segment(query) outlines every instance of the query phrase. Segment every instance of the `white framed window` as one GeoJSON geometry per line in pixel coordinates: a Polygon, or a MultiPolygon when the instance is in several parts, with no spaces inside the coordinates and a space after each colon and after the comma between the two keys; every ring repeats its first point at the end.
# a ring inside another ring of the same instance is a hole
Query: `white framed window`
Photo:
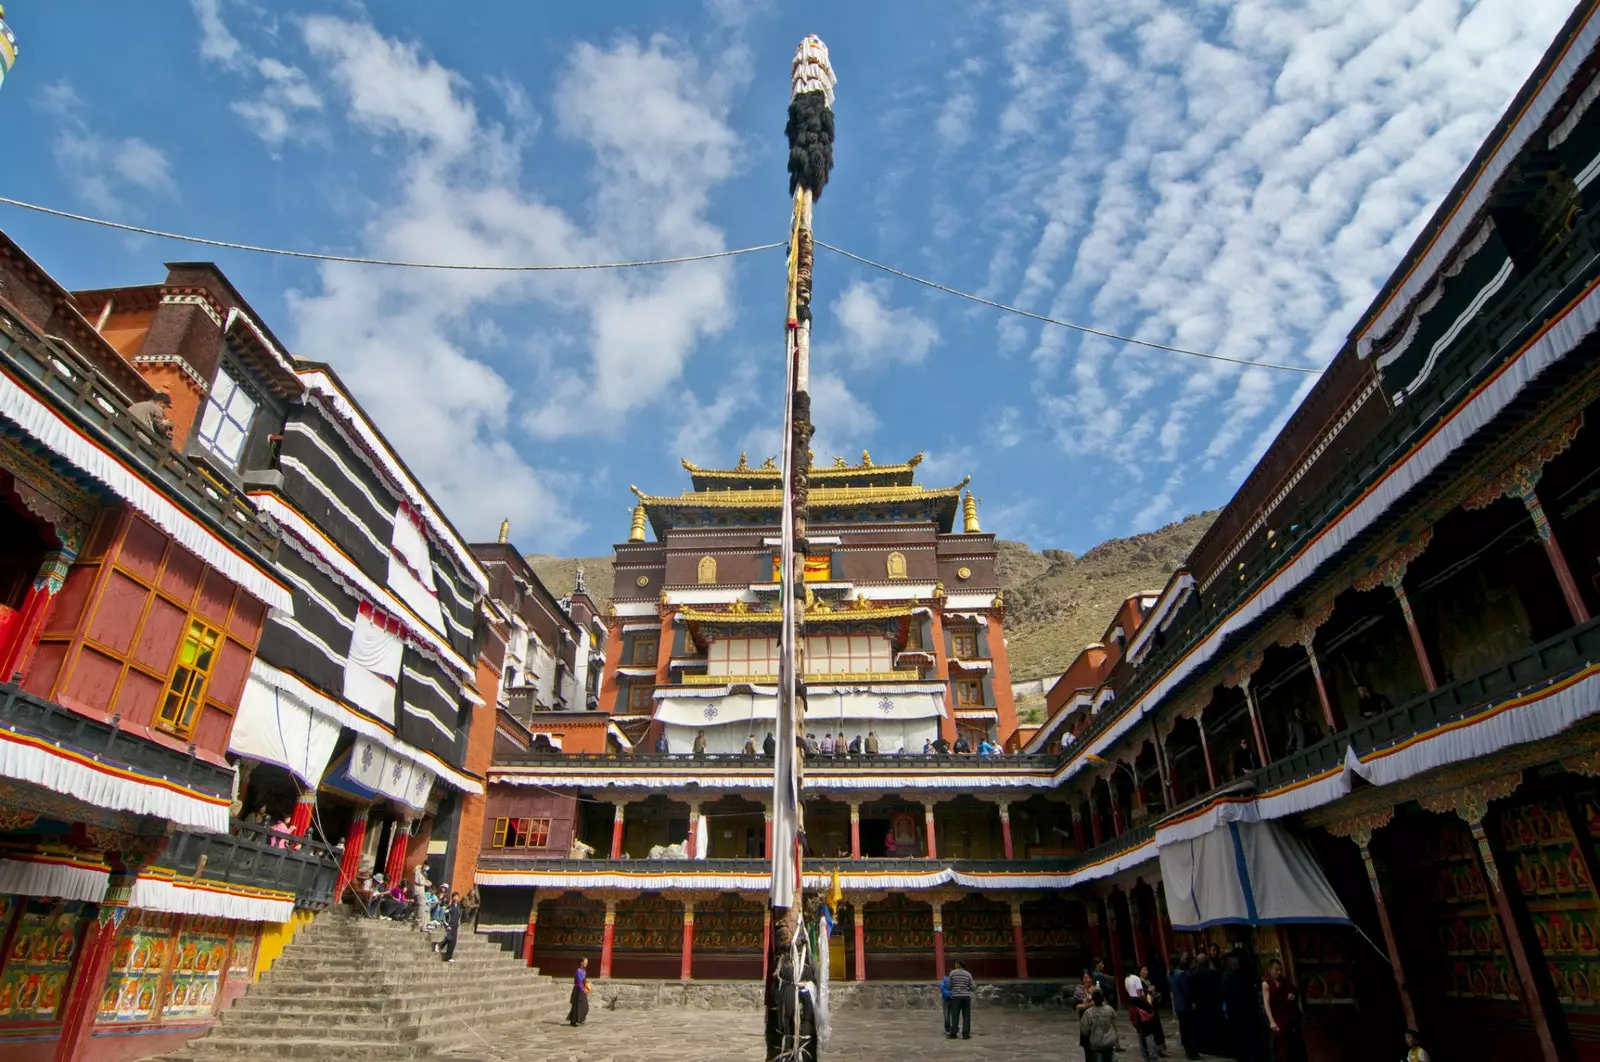
{"type": "Polygon", "coordinates": [[[886,638],[880,635],[813,635],[807,638],[806,668],[807,674],[864,674],[889,671],[891,666],[891,648],[886,638]]]}
{"type": "Polygon", "coordinates": [[[258,408],[258,403],[246,392],[226,369],[219,368],[216,379],[208,396],[199,431],[199,440],[208,450],[225,461],[231,467],[237,469],[251,424],[258,408]]]}
{"type": "Polygon", "coordinates": [[[776,638],[723,638],[712,641],[708,651],[708,674],[736,676],[771,676],[777,673],[779,656],[776,638]]]}

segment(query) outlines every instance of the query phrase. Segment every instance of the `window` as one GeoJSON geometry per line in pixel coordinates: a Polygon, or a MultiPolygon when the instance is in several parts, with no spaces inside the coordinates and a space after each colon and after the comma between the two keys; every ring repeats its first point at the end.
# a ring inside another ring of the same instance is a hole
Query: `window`
{"type": "Polygon", "coordinates": [[[214,665],[221,636],[219,632],[198,620],[191,620],[179,653],[178,661],[170,680],[158,714],[158,726],[180,737],[187,737],[191,731],[214,665]]]}
{"type": "Polygon", "coordinates": [[[806,640],[806,673],[815,675],[834,674],[864,674],[889,671],[891,665],[889,641],[880,635],[811,635],[806,640]]]}
{"type": "Polygon", "coordinates": [[[544,848],[548,846],[551,820],[547,818],[496,818],[492,846],[498,848],[544,848]]]}
{"type": "Polygon", "coordinates": [[[957,681],[957,702],[959,706],[982,706],[984,702],[981,680],[970,680],[964,679],[957,681]]]}
{"type": "Polygon", "coordinates": [[[204,411],[198,436],[202,445],[237,470],[250,426],[258,407],[257,403],[239,384],[227,370],[219,369],[204,411]]]}
{"type": "Polygon", "coordinates": [[[649,713],[652,708],[654,686],[646,683],[633,683],[628,686],[628,697],[627,704],[629,713],[649,713]]]}
{"type": "Polygon", "coordinates": [[[922,622],[914,616],[908,624],[905,648],[909,650],[919,650],[924,648],[922,622]]]}
{"type": "MultiPolygon", "coordinates": [[[[832,579],[832,554],[810,555],[805,557],[803,563],[803,577],[806,582],[826,582],[832,579]]],[[[776,583],[781,581],[781,555],[775,553],[772,557],[772,582],[776,583]]]]}
{"type": "Polygon", "coordinates": [[[708,649],[708,673],[712,675],[741,676],[776,676],[779,661],[778,640],[774,638],[719,638],[711,643],[708,649]]]}
{"type": "Polygon", "coordinates": [[[974,659],[978,658],[977,635],[975,631],[956,631],[952,633],[953,645],[953,655],[959,659],[974,659]]]}
{"type": "Polygon", "coordinates": [[[632,664],[637,665],[654,665],[657,661],[659,642],[659,635],[650,634],[635,636],[632,649],[632,664]]]}

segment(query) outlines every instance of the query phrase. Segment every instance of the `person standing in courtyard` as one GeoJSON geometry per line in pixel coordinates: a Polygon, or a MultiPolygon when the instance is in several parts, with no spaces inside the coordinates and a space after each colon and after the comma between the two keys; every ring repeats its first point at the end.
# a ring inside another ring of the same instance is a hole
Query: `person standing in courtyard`
{"type": "Polygon", "coordinates": [[[1079,1020],[1080,1028],[1079,1043],[1086,1060],[1090,1057],[1087,1029],[1083,1021],[1084,1014],[1095,1005],[1094,1000],[1096,989],[1094,977],[1088,970],[1084,970],[1079,985],[1075,987],[1073,994],[1073,1006],[1079,1020]]]}
{"type": "Polygon", "coordinates": [[[1287,978],[1281,960],[1274,959],[1269,963],[1267,975],[1261,985],[1262,1004],[1268,1024],[1273,1062],[1305,1062],[1306,1057],[1301,1028],[1301,1003],[1295,987],[1287,978]]]}
{"type": "Polygon", "coordinates": [[[960,960],[956,960],[948,977],[950,992],[950,1006],[951,1010],[947,1038],[956,1038],[958,1025],[961,1038],[971,1038],[971,1010],[974,981],[972,976],[966,969],[960,960]]]}
{"type": "Polygon", "coordinates": [[[1178,1023],[1180,1039],[1186,1058],[1191,1061],[1200,1059],[1195,1028],[1195,1010],[1190,979],[1191,957],[1185,953],[1179,957],[1176,968],[1169,980],[1173,1009],[1178,1023]]]}
{"type": "Polygon", "coordinates": [[[948,973],[942,978],[939,988],[941,994],[944,1031],[947,1037],[951,1034],[951,1025],[952,1009],[950,1003],[951,998],[950,991],[950,979],[948,973]]]}
{"type": "Polygon", "coordinates": [[[1085,1046],[1085,1062],[1114,1062],[1115,1054],[1120,1048],[1120,1039],[1115,1010],[1106,1002],[1104,993],[1096,988],[1091,998],[1091,1006],[1080,1015],[1081,1041],[1085,1046]]]}
{"type": "Polygon", "coordinates": [[[580,961],[574,975],[574,981],[570,999],[570,1008],[566,1021],[569,1026],[578,1027],[585,1024],[588,1011],[588,997],[589,989],[587,967],[588,960],[585,956],[580,961]]]}
{"type": "Polygon", "coordinates": [[[441,953],[445,962],[453,964],[462,916],[460,893],[451,893],[450,902],[442,913],[444,935],[441,945],[441,953]]]}
{"type": "Polygon", "coordinates": [[[1140,1047],[1140,1056],[1143,1062],[1155,1062],[1160,1056],[1156,1035],[1157,1019],[1153,1003],[1147,991],[1131,997],[1129,1005],[1129,1018],[1140,1047]]]}

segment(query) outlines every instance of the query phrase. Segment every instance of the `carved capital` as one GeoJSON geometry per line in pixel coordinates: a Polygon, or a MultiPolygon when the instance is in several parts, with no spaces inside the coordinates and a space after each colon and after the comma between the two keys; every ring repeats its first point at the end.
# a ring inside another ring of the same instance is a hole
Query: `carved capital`
{"type": "Polygon", "coordinates": [[[1431,541],[1433,530],[1429,525],[1408,538],[1398,541],[1393,549],[1381,559],[1376,554],[1368,556],[1364,563],[1365,572],[1356,579],[1353,585],[1357,590],[1366,591],[1382,585],[1397,589],[1401,588],[1406,568],[1426,550],[1431,541]]]}
{"type": "Polygon", "coordinates": [[[1583,426],[1583,416],[1580,412],[1577,416],[1557,426],[1548,434],[1505,466],[1460,503],[1468,510],[1485,508],[1503,497],[1525,499],[1534,492],[1545,464],[1569,448],[1583,426]]]}
{"type": "Polygon", "coordinates": [[[1332,834],[1352,840],[1364,849],[1369,845],[1373,833],[1392,822],[1394,815],[1394,807],[1383,809],[1329,823],[1324,827],[1332,834]]]}
{"type": "Polygon", "coordinates": [[[1520,786],[1522,779],[1521,771],[1467,785],[1441,793],[1419,797],[1418,801],[1425,809],[1438,813],[1454,812],[1470,825],[1480,827],[1492,801],[1508,797],[1520,786]]]}
{"type": "Polygon", "coordinates": [[[1258,672],[1264,661],[1264,653],[1257,651],[1247,656],[1233,667],[1223,678],[1222,683],[1225,687],[1232,688],[1247,686],[1254,674],[1258,672]]]}
{"type": "Polygon", "coordinates": [[[1279,636],[1277,644],[1282,647],[1302,646],[1309,650],[1313,644],[1316,632],[1331,616],[1334,609],[1334,600],[1330,599],[1310,607],[1302,617],[1292,619],[1290,623],[1279,636]]]}
{"type": "Polygon", "coordinates": [[[1564,758],[1560,761],[1568,771],[1588,777],[1600,777],[1600,747],[1577,756],[1564,758]]]}

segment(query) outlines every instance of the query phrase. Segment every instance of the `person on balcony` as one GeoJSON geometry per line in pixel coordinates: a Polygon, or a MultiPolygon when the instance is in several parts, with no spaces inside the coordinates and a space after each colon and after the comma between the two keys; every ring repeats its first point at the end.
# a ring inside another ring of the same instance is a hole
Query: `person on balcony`
{"type": "Polygon", "coordinates": [[[659,755],[670,755],[670,748],[668,740],[664,732],[657,739],[655,743],[655,752],[659,755]]]}
{"type": "Polygon", "coordinates": [[[129,412],[138,423],[159,438],[170,441],[175,430],[168,413],[171,407],[171,396],[164,392],[157,392],[151,399],[132,404],[129,408],[129,412]]]}
{"type": "Polygon", "coordinates": [[[1296,705],[1292,711],[1291,718],[1288,725],[1288,741],[1286,752],[1291,753],[1298,752],[1322,739],[1320,729],[1307,719],[1304,708],[1296,705]]]}
{"type": "Polygon", "coordinates": [[[769,730],[766,735],[763,742],[762,748],[764,756],[769,759],[773,759],[775,755],[776,742],[772,732],[769,730]]]}
{"type": "Polygon", "coordinates": [[[1381,693],[1374,693],[1365,683],[1357,685],[1356,691],[1358,710],[1363,719],[1370,719],[1386,713],[1393,709],[1392,701],[1385,695],[1381,693]]]}
{"type": "Polygon", "coordinates": [[[861,735],[857,734],[850,742],[848,746],[849,755],[853,757],[860,757],[863,751],[863,741],[861,735]]]}
{"type": "Polygon", "coordinates": [[[954,752],[958,754],[971,754],[972,748],[964,733],[959,734],[954,745],[954,752]]]}
{"type": "Polygon", "coordinates": [[[707,750],[707,740],[704,728],[697,732],[693,742],[692,751],[695,758],[703,758],[707,750]]]}
{"type": "Polygon", "coordinates": [[[879,741],[874,731],[869,730],[866,739],[865,746],[865,752],[867,756],[875,756],[879,755],[880,749],[879,741]]]}
{"type": "Polygon", "coordinates": [[[748,737],[741,754],[752,757],[756,756],[756,750],[753,734],[748,737]]]}
{"type": "Polygon", "coordinates": [[[1229,764],[1229,775],[1235,779],[1240,778],[1249,772],[1259,769],[1260,764],[1255,752],[1248,738],[1241,737],[1238,743],[1230,753],[1229,764]]]}
{"type": "Polygon", "coordinates": [[[823,757],[832,757],[834,753],[834,739],[832,733],[830,732],[824,734],[820,742],[820,752],[823,757]]]}

